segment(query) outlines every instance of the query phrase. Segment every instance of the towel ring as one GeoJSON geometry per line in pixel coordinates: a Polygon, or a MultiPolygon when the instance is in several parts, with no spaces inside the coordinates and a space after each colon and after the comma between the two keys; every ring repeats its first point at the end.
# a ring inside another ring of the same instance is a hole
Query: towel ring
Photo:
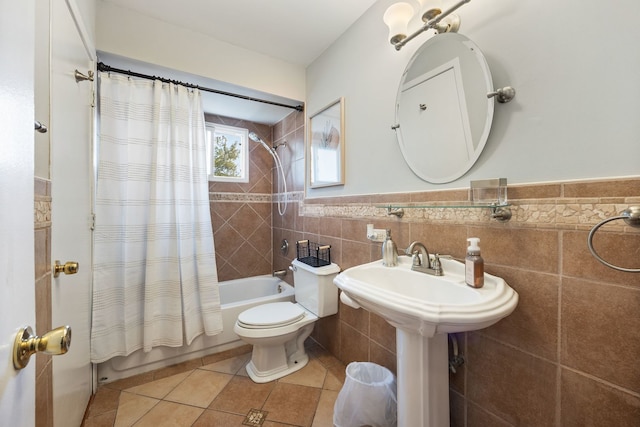
{"type": "Polygon", "coordinates": [[[609,222],[616,220],[622,219],[629,225],[635,227],[640,228],[640,206],[631,206],[620,213],[619,216],[609,218],[602,221],[594,226],[589,233],[588,238],[588,247],[592,255],[600,262],[606,266],[619,271],[636,273],[640,273],[640,268],[633,269],[616,266],[607,262],[598,255],[594,249],[592,240],[595,233],[600,227],[609,222]]]}

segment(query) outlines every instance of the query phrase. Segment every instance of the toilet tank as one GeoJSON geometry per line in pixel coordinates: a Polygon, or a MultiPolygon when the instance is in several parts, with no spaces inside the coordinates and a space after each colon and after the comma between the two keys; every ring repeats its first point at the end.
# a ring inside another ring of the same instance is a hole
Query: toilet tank
{"type": "Polygon", "coordinates": [[[337,313],[338,309],[338,289],[332,281],[340,271],[340,267],[334,263],[321,267],[313,267],[295,259],[292,263],[292,267],[294,279],[294,286],[296,302],[319,317],[326,317],[337,313]]]}

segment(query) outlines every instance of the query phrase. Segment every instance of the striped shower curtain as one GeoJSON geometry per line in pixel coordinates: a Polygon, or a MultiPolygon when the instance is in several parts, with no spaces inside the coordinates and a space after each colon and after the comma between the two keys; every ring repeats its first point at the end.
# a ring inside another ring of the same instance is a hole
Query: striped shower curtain
{"type": "Polygon", "coordinates": [[[150,351],[152,347],[189,345],[199,334],[214,335],[222,331],[222,323],[208,194],[204,117],[200,92],[178,85],[156,81],[139,80],[102,72],[99,77],[99,139],[94,238],[94,265],[91,346],[91,361],[98,364],[115,356],[125,356],[139,349],[150,351]]]}

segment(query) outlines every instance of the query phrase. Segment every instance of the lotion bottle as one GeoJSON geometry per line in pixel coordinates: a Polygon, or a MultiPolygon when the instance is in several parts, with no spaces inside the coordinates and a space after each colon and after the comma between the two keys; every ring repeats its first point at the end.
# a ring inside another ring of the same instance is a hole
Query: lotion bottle
{"type": "Polygon", "coordinates": [[[484,284],[484,262],[480,250],[479,243],[480,239],[474,237],[466,239],[469,243],[465,260],[466,271],[465,276],[467,285],[476,288],[481,288],[484,284]]]}
{"type": "Polygon", "coordinates": [[[391,230],[387,228],[386,232],[386,236],[385,240],[382,245],[382,249],[383,265],[387,267],[393,267],[397,266],[398,256],[397,251],[397,247],[395,243],[391,238],[391,230]]]}

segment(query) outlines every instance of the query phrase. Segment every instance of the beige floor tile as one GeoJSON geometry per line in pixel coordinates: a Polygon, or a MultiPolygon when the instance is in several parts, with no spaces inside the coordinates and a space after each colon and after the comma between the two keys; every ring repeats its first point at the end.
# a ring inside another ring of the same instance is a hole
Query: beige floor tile
{"type": "Polygon", "coordinates": [[[278,382],[274,388],[262,409],[268,411],[267,420],[277,422],[290,424],[307,427],[311,426],[313,418],[321,393],[321,389],[317,388],[278,382]]]}
{"type": "Polygon", "coordinates": [[[246,370],[246,364],[235,374],[241,376],[248,377],[248,374],[246,370]]]}
{"type": "Polygon", "coordinates": [[[117,409],[119,396],[121,392],[120,391],[104,387],[99,387],[94,397],[88,412],[88,416],[92,417],[117,409]]]}
{"type": "Polygon", "coordinates": [[[340,382],[344,383],[344,381],[346,377],[346,366],[342,363],[338,361],[335,362],[329,365],[325,365],[330,373],[332,373],[340,382]]]}
{"type": "Polygon", "coordinates": [[[204,411],[204,409],[186,405],[183,405],[171,402],[161,401],[135,424],[135,427],[156,427],[161,426],[184,427],[190,427],[199,417],[204,411]]]}
{"type": "Polygon", "coordinates": [[[211,410],[205,410],[192,427],[230,427],[241,426],[246,416],[237,415],[211,410]]]}
{"type": "Polygon", "coordinates": [[[198,369],[196,369],[183,381],[166,396],[164,400],[196,406],[202,408],[207,408],[214,399],[222,390],[233,377],[232,375],[198,369]]]}
{"type": "Polygon", "coordinates": [[[146,384],[130,388],[125,390],[127,392],[159,399],[163,398],[192,373],[190,372],[185,372],[158,380],[152,381],[146,384]]]}
{"type": "Polygon", "coordinates": [[[262,384],[254,383],[250,378],[239,376],[235,376],[227,385],[224,389],[214,400],[209,407],[211,409],[235,413],[241,415],[246,415],[250,409],[254,408],[258,409],[262,408],[265,402],[275,386],[276,382],[271,382],[262,384]]]}
{"type": "Polygon", "coordinates": [[[83,427],[111,427],[114,425],[114,421],[116,417],[116,410],[112,410],[93,417],[87,418],[83,424],[83,427]]]}
{"type": "Polygon", "coordinates": [[[320,427],[333,426],[333,413],[335,402],[339,392],[331,390],[322,390],[320,398],[315,414],[313,421],[312,427],[320,427]]]}
{"type": "Polygon", "coordinates": [[[130,393],[123,391],[120,397],[118,409],[114,425],[114,427],[127,427],[131,426],[140,419],[156,405],[160,402],[160,400],[140,395],[130,393]]]}
{"type": "Polygon", "coordinates": [[[218,362],[206,365],[201,368],[201,369],[213,371],[230,374],[235,374],[247,364],[251,358],[251,353],[240,355],[241,356],[234,357],[218,362]]]}
{"type": "Polygon", "coordinates": [[[245,368],[252,354],[245,351],[230,353],[226,359],[212,357],[208,359],[215,362],[198,367],[198,361],[183,364],[101,386],[88,411],[84,427],[161,426],[229,427],[240,426],[251,408],[266,410],[268,414],[262,427],[332,427],[334,402],[343,383],[345,366],[319,346],[309,352],[311,359],[308,365],[296,373],[276,381],[264,384],[255,383],[249,379],[245,368]]]}
{"type": "Polygon", "coordinates": [[[327,372],[327,373],[324,384],[323,385],[323,389],[335,391],[340,391],[343,385],[343,382],[336,377],[333,373],[329,372],[327,372]]]}
{"type": "Polygon", "coordinates": [[[305,367],[294,373],[279,379],[279,382],[285,382],[283,383],[302,385],[311,387],[322,388],[326,377],[327,370],[317,359],[311,359],[305,367]]]}
{"type": "MultiPolygon", "coordinates": [[[[278,422],[274,422],[267,420],[263,423],[262,427],[297,427],[299,426],[294,426],[290,424],[286,423],[288,424],[278,422]]],[[[329,427],[331,426],[326,426],[329,427]]]]}

